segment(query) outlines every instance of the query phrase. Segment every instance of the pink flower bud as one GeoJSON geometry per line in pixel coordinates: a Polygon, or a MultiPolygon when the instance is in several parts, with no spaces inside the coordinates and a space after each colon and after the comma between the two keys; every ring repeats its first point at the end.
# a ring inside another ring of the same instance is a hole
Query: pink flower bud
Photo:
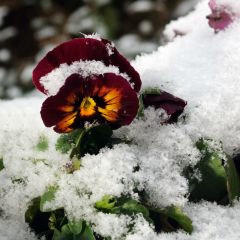
{"type": "Polygon", "coordinates": [[[234,19],[236,16],[233,12],[230,6],[225,5],[216,3],[216,0],[210,0],[209,2],[209,6],[211,10],[212,13],[211,14],[207,16],[207,18],[209,21],[209,26],[215,30],[215,32],[218,32],[227,28],[234,20],[234,19]]]}

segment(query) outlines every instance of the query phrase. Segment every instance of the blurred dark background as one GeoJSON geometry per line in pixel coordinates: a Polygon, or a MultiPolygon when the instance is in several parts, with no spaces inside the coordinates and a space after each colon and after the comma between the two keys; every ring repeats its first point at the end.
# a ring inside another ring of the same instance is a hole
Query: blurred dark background
{"type": "Polygon", "coordinates": [[[8,99],[21,96],[30,92],[33,88],[31,81],[31,73],[38,60],[48,51],[61,42],[75,37],[79,37],[83,34],[99,33],[103,38],[107,38],[113,40],[118,48],[127,58],[132,59],[138,54],[151,52],[157,49],[162,40],[162,31],[164,27],[169,21],[187,13],[192,9],[198,0],[0,0],[0,99],[8,99]]]}

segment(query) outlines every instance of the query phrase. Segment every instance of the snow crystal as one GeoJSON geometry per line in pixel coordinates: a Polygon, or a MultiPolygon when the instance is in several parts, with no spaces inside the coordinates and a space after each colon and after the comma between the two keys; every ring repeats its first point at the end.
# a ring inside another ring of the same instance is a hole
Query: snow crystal
{"type": "Polygon", "coordinates": [[[187,204],[184,210],[193,221],[194,231],[191,235],[185,233],[181,231],[174,233],[163,233],[158,235],[153,232],[146,222],[142,221],[138,221],[135,226],[136,232],[127,236],[126,240],[138,240],[142,239],[161,240],[205,240],[209,239],[214,240],[237,240],[240,238],[240,234],[239,230],[240,226],[240,203],[236,203],[235,207],[229,207],[219,206],[213,203],[202,202],[198,204],[187,204]]]}
{"type": "Polygon", "coordinates": [[[216,35],[209,26],[205,18],[209,11],[207,7],[207,1],[203,1],[196,9],[196,17],[193,13],[179,21],[193,31],[191,31],[185,36],[179,37],[165,46],[158,49],[159,50],[151,55],[138,57],[134,65],[140,73],[143,80],[143,87],[153,86],[157,86],[187,101],[188,103],[185,113],[187,117],[186,122],[182,127],[195,139],[202,137],[213,139],[223,142],[224,150],[231,155],[240,145],[240,121],[238,112],[240,111],[240,98],[238,92],[240,88],[240,74],[239,63],[240,49],[239,45],[240,39],[240,25],[238,21],[234,22],[228,29],[216,35]],[[199,19],[197,28],[195,27],[196,19],[199,19]],[[202,20],[200,21],[200,15],[202,20]]]}
{"type": "Polygon", "coordinates": [[[109,43],[107,43],[106,46],[108,53],[109,57],[110,56],[114,53],[114,48],[115,46],[113,42],[109,43]]]}
{"type": "Polygon", "coordinates": [[[60,88],[64,85],[66,78],[75,73],[79,73],[81,76],[86,77],[95,74],[97,75],[106,73],[111,72],[122,76],[128,80],[130,78],[124,73],[120,73],[118,68],[117,67],[112,65],[108,66],[104,65],[104,63],[100,61],[76,61],[69,65],[65,63],[61,64],[60,66],[44,76],[40,79],[41,84],[43,85],[49,95],[56,95],[60,88]]]}
{"type": "Polygon", "coordinates": [[[165,37],[167,41],[172,41],[176,36],[180,36],[185,35],[192,32],[193,31],[198,31],[199,33],[199,27],[203,25],[205,27],[207,27],[207,23],[206,16],[211,12],[209,7],[207,3],[207,1],[203,2],[205,3],[199,3],[196,7],[197,10],[192,12],[186,16],[185,17],[181,17],[176,20],[171,21],[166,27],[164,31],[164,37],[165,37]],[[198,23],[197,27],[196,23],[198,23]]]}
{"type": "MultiPolygon", "coordinates": [[[[4,239],[35,239],[24,220],[24,215],[30,200],[43,194],[48,186],[57,185],[58,190],[54,199],[43,207],[64,207],[70,219],[84,219],[90,223],[95,231],[105,237],[111,236],[112,239],[143,240],[147,239],[160,240],[238,240],[240,236],[240,203],[236,202],[233,206],[219,206],[214,203],[189,203],[187,198],[188,182],[182,173],[186,166],[195,164],[200,160],[199,152],[195,146],[196,141],[202,137],[221,142],[225,152],[230,156],[239,151],[240,141],[240,97],[238,93],[240,88],[240,24],[237,20],[227,29],[217,34],[209,27],[205,18],[210,13],[206,0],[199,4],[194,12],[177,22],[171,23],[166,33],[172,41],[151,54],[138,57],[133,64],[140,73],[143,83],[143,88],[156,86],[186,100],[188,104],[183,115],[176,124],[166,125],[160,124],[167,114],[162,110],[146,109],[143,118],[137,119],[130,125],[114,131],[115,137],[123,137],[130,140],[130,144],[118,144],[113,149],[105,148],[97,155],[85,155],[82,159],[82,166],[72,174],[67,174],[63,168],[69,161],[69,155],[59,153],[54,149],[58,135],[51,130],[44,127],[39,113],[43,99],[34,97],[5,102],[0,102],[0,155],[3,159],[5,168],[0,173],[0,203],[2,214],[0,220],[0,232],[4,239]],[[183,207],[184,212],[192,219],[194,228],[192,235],[182,232],[156,234],[152,226],[140,215],[132,217],[107,214],[98,212],[93,205],[106,194],[117,196],[126,195],[138,200],[138,192],[144,190],[148,195],[148,204],[158,207],[164,207],[172,204],[183,207]],[[36,145],[42,135],[48,140],[49,150],[41,152],[36,150],[36,145]],[[184,32],[185,36],[174,37],[174,29],[184,32]],[[131,232],[127,227],[130,223],[132,227],[131,232]]],[[[68,67],[65,63],[40,80],[51,95],[55,94],[62,85],[66,77],[73,73],[78,72],[85,76],[109,71],[119,74],[119,70],[113,66],[106,67],[102,62],[75,62],[68,67]],[[56,78],[61,80],[57,81],[49,81],[56,78]]],[[[217,144],[210,147],[218,147],[217,144]]]]}
{"type": "Polygon", "coordinates": [[[100,34],[96,33],[92,33],[94,34],[83,34],[85,38],[89,38],[101,41],[101,37],[100,34]]]}
{"type": "Polygon", "coordinates": [[[240,15],[240,5],[239,1],[233,0],[216,0],[217,7],[218,6],[225,6],[234,13],[238,15],[240,15]]]}
{"type": "Polygon", "coordinates": [[[1,219],[0,217],[0,226],[1,240],[17,240],[15,239],[24,240],[36,240],[38,239],[30,230],[27,224],[23,221],[18,220],[14,219],[1,219]]]}

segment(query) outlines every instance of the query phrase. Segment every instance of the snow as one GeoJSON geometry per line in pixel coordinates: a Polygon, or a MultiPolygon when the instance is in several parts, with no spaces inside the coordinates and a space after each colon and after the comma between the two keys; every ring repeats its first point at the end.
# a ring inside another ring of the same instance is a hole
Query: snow
{"type": "MultiPolygon", "coordinates": [[[[225,152],[230,156],[239,151],[240,141],[240,97],[238,93],[240,88],[240,46],[240,23],[237,19],[229,28],[216,34],[208,25],[205,18],[210,12],[206,1],[202,1],[193,13],[170,24],[165,33],[171,41],[151,54],[137,57],[133,64],[140,74],[143,82],[143,88],[156,86],[189,102],[183,116],[176,125],[160,125],[161,120],[166,118],[164,111],[150,108],[145,111],[145,118],[135,119],[132,124],[115,131],[115,136],[124,137],[131,140],[131,144],[120,144],[111,149],[105,148],[97,155],[85,155],[82,159],[82,167],[72,174],[67,174],[63,168],[69,161],[68,154],[61,154],[55,150],[55,144],[59,135],[44,127],[39,112],[44,99],[40,97],[32,97],[5,102],[0,102],[0,155],[4,161],[5,169],[0,172],[0,204],[3,214],[0,219],[0,231],[2,239],[35,239],[24,220],[24,213],[31,199],[43,194],[48,186],[59,185],[54,201],[48,202],[44,207],[64,207],[70,219],[83,218],[92,224],[95,231],[105,237],[111,236],[112,239],[143,240],[147,239],[160,240],[238,240],[240,236],[240,202],[235,202],[233,206],[220,206],[214,203],[203,202],[197,203],[189,203],[187,198],[188,182],[181,173],[187,165],[195,165],[200,159],[199,153],[195,146],[196,141],[201,137],[221,141],[225,152]],[[93,204],[107,194],[118,196],[125,194],[137,200],[139,196],[133,189],[140,190],[144,189],[148,195],[148,203],[157,207],[173,205],[181,206],[185,212],[193,221],[194,231],[191,236],[182,231],[174,233],[162,233],[157,235],[147,221],[140,215],[130,218],[124,215],[119,216],[97,212],[93,204]],[[49,148],[45,153],[37,151],[36,146],[41,136],[48,138],[49,148]],[[183,31],[186,35],[174,37],[174,28],[183,31]],[[13,178],[22,179],[23,183],[12,182],[13,178]],[[127,227],[128,223],[133,226],[129,233],[127,227]],[[140,171],[133,171],[137,165],[140,171]]],[[[87,76],[94,73],[109,71],[118,73],[118,69],[112,66],[106,67],[100,62],[91,62],[90,67],[88,62],[76,62],[69,66],[62,65],[41,80],[51,95],[56,94],[56,87],[51,84],[50,79],[58,77],[59,81],[54,82],[59,90],[67,76],[77,69],[87,76]]]]}
{"type": "MultiPolygon", "coordinates": [[[[157,86],[187,101],[188,104],[186,108],[187,122],[183,127],[194,138],[204,137],[223,142],[224,150],[231,155],[237,150],[240,144],[239,129],[239,115],[237,114],[240,110],[240,98],[238,92],[240,88],[240,74],[238,65],[240,53],[239,43],[240,37],[240,24],[237,20],[225,31],[215,34],[212,29],[208,26],[207,21],[199,21],[197,28],[195,26],[196,19],[204,19],[209,10],[206,7],[206,0],[197,9],[197,15],[191,14],[184,19],[180,20],[182,24],[192,30],[185,36],[176,38],[170,43],[165,46],[159,48],[155,53],[137,58],[134,65],[139,72],[143,80],[143,87],[153,86],[157,86]]],[[[178,28],[181,30],[185,28],[178,28]]]]}
{"type": "Polygon", "coordinates": [[[65,63],[62,64],[57,68],[53,70],[49,73],[41,77],[40,81],[46,90],[49,96],[50,95],[56,95],[60,88],[64,85],[66,78],[75,73],[79,73],[81,76],[86,77],[95,74],[97,75],[106,73],[111,72],[124,77],[129,80],[129,78],[126,73],[120,73],[118,68],[117,67],[112,65],[108,66],[104,65],[104,63],[100,61],[76,61],[69,65],[65,63]]]}
{"type": "Polygon", "coordinates": [[[239,1],[233,0],[216,0],[217,7],[218,6],[227,6],[232,12],[238,14],[236,15],[240,15],[240,6],[239,1]]]}

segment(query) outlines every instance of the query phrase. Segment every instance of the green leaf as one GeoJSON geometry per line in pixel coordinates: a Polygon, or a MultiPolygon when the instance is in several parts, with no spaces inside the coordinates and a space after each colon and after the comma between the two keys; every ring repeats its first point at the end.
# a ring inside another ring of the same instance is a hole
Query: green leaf
{"type": "Polygon", "coordinates": [[[225,167],[227,175],[227,184],[229,201],[232,202],[233,202],[234,199],[240,198],[240,177],[237,170],[234,162],[233,159],[229,158],[228,157],[227,163],[225,167]]]}
{"type": "Polygon", "coordinates": [[[118,199],[113,197],[114,196],[107,195],[105,196],[104,196],[102,200],[98,201],[95,205],[95,208],[102,212],[116,214],[120,214],[133,215],[141,213],[147,220],[149,216],[149,212],[148,209],[141,204],[135,200],[128,198],[123,197],[118,199]]]}
{"type": "Polygon", "coordinates": [[[30,204],[30,205],[25,213],[25,221],[29,223],[32,223],[35,217],[39,210],[40,200],[40,198],[36,198],[32,200],[30,204]]]}
{"type": "Polygon", "coordinates": [[[73,239],[76,240],[95,240],[95,238],[92,230],[85,222],[85,226],[83,231],[80,236],[79,236],[73,239]]]}
{"type": "Polygon", "coordinates": [[[99,125],[90,128],[82,132],[82,134],[80,135],[75,147],[74,148],[71,153],[70,156],[72,158],[75,156],[79,157],[79,158],[83,156],[87,153],[92,154],[98,154],[100,149],[106,146],[110,141],[110,139],[113,133],[111,128],[107,125],[99,125]]]}
{"type": "Polygon", "coordinates": [[[75,145],[80,134],[82,133],[83,129],[77,129],[67,134],[63,134],[59,137],[55,146],[57,151],[60,151],[62,153],[68,153],[73,147],[75,145]]]}
{"type": "Polygon", "coordinates": [[[167,208],[162,212],[165,214],[165,215],[174,220],[177,222],[180,228],[191,234],[193,232],[193,228],[191,219],[186,215],[185,215],[179,207],[172,206],[167,208]]]}
{"type": "Polygon", "coordinates": [[[45,236],[47,240],[48,239],[51,237],[52,233],[52,232],[49,228],[49,219],[51,215],[51,213],[44,213],[40,211],[40,197],[36,198],[31,201],[29,206],[26,212],[25,213],[25,220],[29,225],[34,232],[40,237],[45,236]]]}
{"type": "Polygon", "coordinates": [[[0,171],[4,169],[3,158],[0,158],[0,171]]]}
{"type": "Polygon", "coordinates": [[[71,230],[69,226],[69,224],[66,224],[61,227],[61,232],[67,234],[72,234],[71,230]]]}
{"type": "Polygon", "coordinates": [[[161,92],[161,90],[159,88],[155,87],[150,87],[145,89],[141,92],[141,93],[139,97],[139,107],[137,117],[139,118],[144,116],[144,108],[143,99],[144,95],[149,94],[160,94],[161,92]]]}
{"type": "Polygon", "coordinates": [[[79,222],[73,222],[63,225],[60,232],[58,229],[55,229],[54,231],[53,240],[95,240],[95,238],[92,229],[88,226],[86,222],[82,221],[77,221],[79,222]]]}
{"type": "Polygon", "coordinates": [[[171,206],[164,209],[151,209],[149,213],[151,214],[149,216],[152,221],[155,228],[156,232],[160,233],[161,232],[173,232],[179,230],[177,229],[182,229],[188,233],[191,234],[193,230],[192,222],[190,218],[182,212],[182,211],[179,207],[171,206]]]}
{"type": "Polygon", "coordinates": [[[42,136],[40,136],[39,140],[36,146],[36,148],[38,151],[42,151],[42,152],[46,151],[49,147],[48,140],[43,134],[42,136]]]}
{"type": "Polygon", "coordinates": [[[43,212],[50,212],[54,210],[55,209],[45,209],[44,206],[46,203],[51,201],[54,200],[56,191],[58,190],[58,187],[56,186],[50,186],[45,193],[41,196],[40,201],[40,210],[43,212]]]}
{"type": "Polygon", "coordinates": [[[202,158],[193,169],[201,174],[201,178],[200,182],[197,178],[189,179],[190,193],[189,200],[194,202],[199,201],[202,199],[210,201],[215,201],[221,203],[225,198],[227,194],[227,178],[225,170],[222,161],[221,155],[216,151],[210,148],[208,144],[209,140],[200,139],[196,145],[202,154],[202,158]]]}
{"type": "Polygon", "coordinates": [[[52,240],[73,240],[73,235],[69,229],[67,225],[64,225],[62,229],[61,229],[62,231],[57,230],[59,229],[54,229],[54,231],[53,235],[52,240]]]}
{"type": "Polygon", "coordinates": [[[140,94],[139,99],[139,106],[138,110],[137,117],[138,118],[144,117],[144,109],[143,98],[143,94],[140,94]]]}
{"type": "Polygon", "coordinates": [[[143,95],[148,94],[160,94],[162,91],[157,87],[149,87],[145,89],[144,89],[141,94],[143,95]]]}
{"type": "Polygon", "coordinates": [[[138,202],[134,200],[130,199],[125,199],[127,200],[120,201],[119,205],[120,204],[122,204],[121,209],[121,213],[130,215],[142,213],[142,215],[146,218],[150,217],[149,216],[149,212],[147,208],[138,202]]]}
{"type": "Polygon", "coordinates": [[[117,202],[117,201],[113,196],[109,195],[105,195],[101,200],[95,203],[95,208],[102,211],[109,211],[114,208],[117,202]]]}
{"type": "Polygon", "coordinates": [[[69,228],[71,232],[75,235],[76,235],[80,234],[83,228],[83,221],[79,220],[81,221],[73,222],[68,223],[69,228]]]}

